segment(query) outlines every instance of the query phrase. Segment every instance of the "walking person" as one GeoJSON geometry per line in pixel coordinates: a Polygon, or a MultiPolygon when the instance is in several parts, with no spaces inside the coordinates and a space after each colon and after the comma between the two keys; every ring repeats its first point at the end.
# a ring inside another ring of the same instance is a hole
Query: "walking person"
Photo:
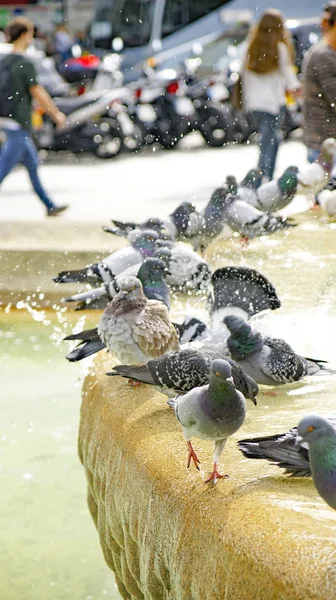
{"type": "Polygon", "coordinates": [[[293,66],[293,50],[289,34],[285,27],[282,14],[277,9],[267,9],[249,38],[242,74],[242,93],[244,109],[250,113],[260,135],[260,154],[258,166],[266,179],[272,179],[274,172],[281,133],[281,112],[285,105],[287,92],[295,95],[300,88],[300,84],[295,74],[293,66]]]}
{"type": "Polygon", "coordinates": [[[31,135],[32,105],[33,97],[53,120],[58,127],[65,126],[66,116],[60,112],[45,89],[37,83],[37,78],[34,65],[23,55],[32,41],[34,32],[34,25],[27,18],[16,18],[10,22],[6,30],[8,40],[13,46],[13,53],[4,58],[1,62],[0,79],[0,126],[5,131],[6,137],[1,149],[0,158],[0,184],[18,163],[22,163],[28,171],[34,190],[46,208],[48,216],[56,216],[69,207],[65,205],[57,206],[51,199],[41,183],[38,172],[38,154],[31,135]]]}
{"type": "Polygon", "coordinates": [[[305,56],[303,64],[304,82],[304,140],[307,147],[309,163],[318,159],[322,142],[326,139],[332,137],[336,138],[336,1],[332,0],[326,4],[322,15],[321,24],[323,35],[322,39],[311,47],[305,56]]]}

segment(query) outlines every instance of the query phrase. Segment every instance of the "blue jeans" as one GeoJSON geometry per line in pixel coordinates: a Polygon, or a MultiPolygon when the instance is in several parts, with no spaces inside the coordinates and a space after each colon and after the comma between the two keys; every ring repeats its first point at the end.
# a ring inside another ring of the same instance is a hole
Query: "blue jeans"
{"type": "Polygon", "coordinates": [[[252,111],[252,117],[255,122],[257,130],[260,135],[260,154],[258,166],[264,175],[273,180],[273,177],[279,144],[279,140],[281,135],[280,130],[280,117],[266,112],[256,111],[252,111]]]}
{"type": "Polygon", "coordinates": [[[47,209],[51,209],[55,206],[43,187],[38,174],[38,165],[39,163],[37,151],[29,131],[22,129],[13,131],[11,130],[6,130],[6,139],[2,146],[0,156],[0,185],[17,163],[21,163],[26,167],[33,187],[36,193],[47,209]]]}

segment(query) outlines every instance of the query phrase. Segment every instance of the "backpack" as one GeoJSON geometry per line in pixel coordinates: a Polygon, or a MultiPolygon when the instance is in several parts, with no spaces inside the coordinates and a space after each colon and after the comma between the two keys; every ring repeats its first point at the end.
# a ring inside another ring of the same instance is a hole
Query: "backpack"
{"type": "Polygon", "coordinates": [[[0,117],[12,117],[14,108],[16,103],[15,92],[12,81],[11,69],[14,63],[21,57],[12,54],[2,59],[0,63],[0,117]]]}

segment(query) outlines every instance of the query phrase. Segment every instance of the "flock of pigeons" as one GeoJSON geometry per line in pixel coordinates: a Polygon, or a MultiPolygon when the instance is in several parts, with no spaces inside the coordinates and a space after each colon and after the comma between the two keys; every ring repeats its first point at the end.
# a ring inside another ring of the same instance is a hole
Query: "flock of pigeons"
{"type": "MultiPolygon", "coordinates": [[[[214,191],[205,209],[199,213],[191,203],[184,202],[167,218],[152,218],[140,224],[113,221],[113,227],[105,228],[107,232],[125,237],[129,244],[96,263],[79,270],[61,272],[54,280],[60,283],[85,283],[85,291],[66,298],[66,302],[76,303],[76,310],[95,309],[103,311],[97,327],[70,335],[66,339],[80,342],[66,357],[73,363],[107,348],[121,362],[107,375],[128,378],[132,386],[144,383],[153,386],[168,397],[168,404],[174,409],[188,447],[188,468],[192,461],[199,470],[199,461],[191,442],[193,437],[214,441],[213,471],[207,481],[215,483],[223,475],[218,472],[218,463],[228,438],[241,428],[245,417],[245,397],[257,404],[258,385],[277,386],[298,381],[307,376],[330,372],[324,362],[300,356],[283,340],[264,335],[253,327],[251,318],[264,310],[275,310],[281,306],[275,288],[260,272],[248,267],[224,266],[212,272],[202,253],[211,242],[220,235],[225,224],[246,239],[269,234],[295,225],[273,213],[291,202],[300,187],[307,193],[318,194],[329,181],[336,141],[331,139],[324,142],[320,159],[301,173],[296,167],[289,167],[279,179],[262,184],[260,171],[250,170],[240,184],[230,175],[224,185],[214,191]],[[188,314],[182,323],[172,323],[170,315],[170,294],[176,291],[207,297],[208,324],[188,314]]],[[[240,450],[249,458],[266,458],[295,476],[312,475],[318,491],[328,504],[336,509],[336,422],[312,415],[301,420],[298,427],[284,434],[238,442],[240,450]]]]}

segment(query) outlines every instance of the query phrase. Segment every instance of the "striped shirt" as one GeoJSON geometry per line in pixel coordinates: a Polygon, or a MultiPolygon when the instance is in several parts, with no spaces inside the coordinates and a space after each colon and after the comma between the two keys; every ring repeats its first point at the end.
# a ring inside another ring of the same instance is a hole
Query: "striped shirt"
{"type": "Polygon", "coordinates": [[[336,138],[336,52],[322,40],[311,47],[305,56],[303,65],[304,79],[304,140],[306,145],[310,148],[319,149],[323,141],[327,138],[332,137],[336,138]]]}

